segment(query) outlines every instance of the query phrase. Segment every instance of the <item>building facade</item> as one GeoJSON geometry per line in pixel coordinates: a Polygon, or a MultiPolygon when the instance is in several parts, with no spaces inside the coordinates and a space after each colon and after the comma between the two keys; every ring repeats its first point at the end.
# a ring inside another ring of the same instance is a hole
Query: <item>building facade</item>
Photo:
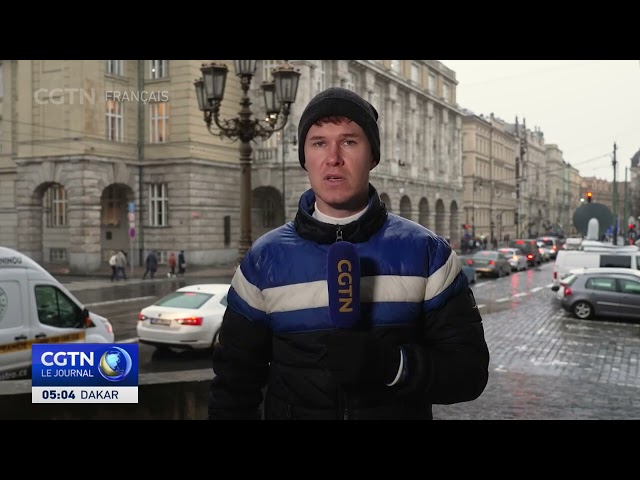
{"type": "MultiPolygon", "coordinates": [[[[16,248],[38,261],[68,264],[73,272],[97,271],[114,250],[125,250],[133,263],[142,262],[148,250],[157,249],[163,262],[169,252],[184,249],[190,264],[212,265],[234,262],[237,253],[240,207],[238,145],[208,132],[198,109],[193,83],[204,60],[3,60],[0,69],[0,244],[16,248]]],[[[298,163],[295,127],[306,103],[319,91],[333,85],[345,86],[364,96],[379,110],[383,160],[372,173],[372,180],[391,212],[402,215],[456,241],[460,238],[462,183],[461,140],[461,114],[456,102],[456,74],[435,60],[348,61],[344,60],[314,61],[300,60],[290,62],[301,71],[300,86],[287,128],[253,148],[252,239],[294,217],[299,196],[308,186],[306,174],[298,163]]],[[[229,74],[220,117],[235,118],[242,93],[238,77],[229,74]]],[[[270,70],[279,61],[260,61],[251,89],[252,98],[259,99],[261,82],[269,79],[270,70]]],[[[256,118],[260,118],[260,102],[256,100],[253,107],[256,118]]],[[[217,61],[226,63],[233,72],[233,61],[217,61]]]]}

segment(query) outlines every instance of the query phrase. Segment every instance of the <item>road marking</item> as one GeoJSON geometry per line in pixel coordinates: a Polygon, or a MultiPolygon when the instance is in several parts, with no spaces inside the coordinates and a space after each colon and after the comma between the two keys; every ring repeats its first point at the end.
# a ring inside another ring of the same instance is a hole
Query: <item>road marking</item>
{"type": "Polygon", "coordinates": [[[506,297],[502,298],[498,299],[497,298],[496,303],[500,303],[505,302],[511,300],[511,297],[506,297]]]}
{"type": "Polygon", "coordinates": [[[482,287],[488,285],[488,282],[484,282],[482,283],[476,283],[475,286],[477,288],[482,287]]]}
{"type": "Polygon", "coordinates": [[[513,298],[520,297],[528,295],[528,293],[527,292],[524,292],[520,293],[513,295],[513,298]]]}
{"type": "Polygon", "coordinates": [[[487,305],[483,304],[478,304],[477,307],[479,309],[483,308],[487,305]]]}
{"type": "Polygon", "coordinates": [[[545,287],[537,287],[532,289],[529,291],[532,293],[534,293],[543,289],[545,287]]]}
{"type": "Polygon", "coordinates": [[[85,307],[92,307],[108,305],[119,303],[138,301],[156,298],[156,296],[145,296],[143,297],[138,297],[125,299],[105,301],[103,302],[98,302],[89,304],[85,304],[85,307]]]}
{"type": "Polygon", "coordinates": [[[547,285],[546,284],[545,288],[551,288],[553,285],[553,283],[551,283],[547,285]]]}

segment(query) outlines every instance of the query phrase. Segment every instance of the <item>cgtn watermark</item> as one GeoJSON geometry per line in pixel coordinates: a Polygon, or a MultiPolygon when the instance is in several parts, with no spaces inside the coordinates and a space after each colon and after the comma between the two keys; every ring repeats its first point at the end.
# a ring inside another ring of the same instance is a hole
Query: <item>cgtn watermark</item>
{"type": "MultiPolygon", "coordinates": [[[[97,98],[96,89],[68,88],[41,88],[34,91],[34,102],[39,105],[48,104],[60,105],[63,104],[95,104],[97,98]]],[[[169,92],[165,90],[160,91],[134,90],[127,91],[113,90],[106,90],[104,96],[104,100],[140,102],[144,103],[155,102],[165,102],[169,100],[169,92]]]]}
{"type": "Polygon", "coordinates": [[[60,344],[32,344],[32,403],[138,403],[138,344],[97,344],[64,343],[60,344]]]}

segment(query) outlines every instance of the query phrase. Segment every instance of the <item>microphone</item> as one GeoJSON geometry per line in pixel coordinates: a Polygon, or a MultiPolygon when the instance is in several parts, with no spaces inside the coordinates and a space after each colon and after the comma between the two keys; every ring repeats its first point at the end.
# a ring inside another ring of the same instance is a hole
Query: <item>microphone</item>
{"type": "Polygon", "coordinates": [[[329,316],[334,326],[339,329],[350,329],[355,327],[360,319],[360,262],[358,253],[354,244],[346,241],[338,241],[330,246],[327,255],[327,278],[329,305],[329,316]]]}

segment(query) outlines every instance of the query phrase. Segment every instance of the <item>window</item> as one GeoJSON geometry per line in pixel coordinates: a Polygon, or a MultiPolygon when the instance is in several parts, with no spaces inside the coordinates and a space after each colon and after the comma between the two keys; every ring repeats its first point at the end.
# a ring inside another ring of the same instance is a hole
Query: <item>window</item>
{"type": "Polygon", "coordinates": [[[51,248],[50,251],[50,262],[53,263],[65,263],[67,260],[67,250],[62,248],[51,248]]]}
{"type": "Polygon", "coordinates": [[[122,199],[124,194],[118,186],[114,185],[110,185],[106,190],[103,196],[101,210],[101,224],[107,226],[118,226],[122,217],[122,199]]]}
{"type": "Polygon", "coordinates": [[[449,102],[450,100],[450,88],[449,84],[445,83],[443,83],[443,91],[442,96],[446,102],[449,102]]]}
{"type": "Polygon", "coordinates": [[[615,279],[611,278],[601,278],[597,277],[595,278],[591,278],[587,280],[585,287],[588,289],[603,291],[609,291],[616,292],[616,284],[615,279]]]}
{"type": "Polygon", "coordinates": [[[430,93],[435,93],[436,87],[436,79],[435,75],[431,74],[429,74],[428,81],[428,89],[430,93]]]}
{"type": "Polygon", "coordinates": [[[150,143],[166,143],[169,131],[169,106],[168,102],[150,103],[150,143]]]}
{"type": "Polygon", "coordinates": [[[391,60],[390,67],[392,71],[397,73],[401,73],[401,65],[400,60],[391,60]]]}
{"type": "Polygon", "coordinates": [[[106,102],[106,111],[105,115],[106,123],[106,139],[110,141],[115,141],[120,142],[124,141],[123,116],[123,103],[109,98],[106,102]]]}
{"type": "Polygon", "coordinates": [[[106,73],[109,74],[119,76],[123,76],[123,60],[106,60],[106,73]]]}
{"type": "Polygon", "coordinates": [[[196,292],[173,292],[159,300],[154,305],[158,306],[185,309],[199,309],[214,296],[211,294],[196,292]]]}
{"type": "Polygon", "coordinates": [[[273,200],[269,198],[265,199],[263,209],[263,227],[272,228],[276,226],[275,221],[275,204],[273,200]]]}
{"type": "Polygon", "coordinates": [[[631,257],[627,255],[604,255],[604,254],[600,256],[600,267],[614,267],[631,268],[631,257]]]}
{"type": "Polygon", "coordinates": [[[150,60],[150,79],[158,79],[162,78],[167,77],[167,60],[150,60]]]}
{"type": "Polygon", "coordinates": [[[358,88],[359,82],[359,76],[357,73],[351,72],[349,74],[349,78],[348,78],[344,87],[352,91],[356,92],[358,88]]]}
{"type": "Polygon", "coordinates": [[[262,64],[263,74],[263,81],[269,82],[273,81],[272,70],[282,63],[280,60],[263,60],[262,64]]]}
{"type": "Polygon", "coordinates": [[[420,65],[416,64],[417,63],[412,63],[411,68],[411,81],[415,83],[416,85],[420,85],[420,65]]]}
{"type": "Polygon", "coordinates": [[[168,207],[167,184],[149,184],[149,210],[150,226],[168,226],[168,207]]]}
{"type": "Polygon", "coordinates": [[[67,206],[66,191],[62,185],[54,185],[47,190],[45,196],[45,207],[48,214],[47,223],[48,227],[62,227],[67,225],[67,206]]]}
{"type": "Polygon", "coordinates": [[[640,295],[640,282],[630,279],[619,279],[620,285],[620,291],[623,293],[628,293],[633,294],[640,295]]]}
{"type": "Polygon", "coordinates": [[[79,307],[57,288],[53,286],[35,286],[35,296],[38,315],[40,323],[54,327],[61,328],[83,328],[81,312],[79,307]]]}
{"type": "Polygon", "coordinates": [[[314,93],[319,93],[325,89],[326,73],[324,69],[324,61],[319,61],[316,69],[314,70],[314,74],[316,82],[316,92],[314,93]]]}

